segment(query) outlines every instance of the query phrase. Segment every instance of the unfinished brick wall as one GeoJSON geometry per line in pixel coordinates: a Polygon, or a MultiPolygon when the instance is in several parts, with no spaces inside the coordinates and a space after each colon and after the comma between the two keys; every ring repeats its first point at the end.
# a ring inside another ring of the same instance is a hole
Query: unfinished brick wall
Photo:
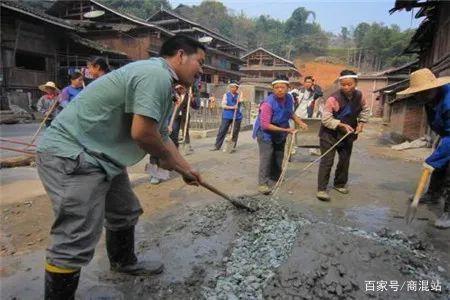
{"type": "Polygon", "coordinates": [[[419,103],[415,103],[412,101],[407,101],[405,114],[404,123],[403,135],[407,138],[413,140],[418,138],[422,136],[424,132],[422,129],[423,128],[424,110],[423,105],[419,103]]]}
{"type": "Polygon", "coordinates": [[[387,84],[387,79],[384,77],[375,78],[369,77],[371,78],[366,78],[362,76],[358,81],[358,88],[363,94],[372,112],[372,116],[377,117],[381,117],[383,113],[383,107],[382,103],[378,97],[377,99],[377,94],[374,94],[373,91],[386,86],[387,84]]]}
{"type": "Polygon", "coordinates": [[[396,133],[399,134],[403,134],[403,128],[405,116],[406,106],[402,101],[398,101],[391,104],[390,121],[390,123],[391,131],[396,133]]]}
{"type": "Polygon", "coordinates": [[[427,129],[426,116],[423,105],[424,104],[412,98],[401,100],[393,103],[392,105],[390,122],[391,130],[396,133],[402,135],[409,140],[413,140],[425,135],[427,129]]]}

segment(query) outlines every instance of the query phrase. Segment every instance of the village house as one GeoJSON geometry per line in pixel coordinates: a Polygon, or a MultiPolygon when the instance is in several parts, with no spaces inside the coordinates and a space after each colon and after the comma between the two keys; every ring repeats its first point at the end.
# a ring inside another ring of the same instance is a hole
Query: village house
{"type": "Polygon", "coordinates": [[[61,19],[68,20],[78,27],[83,29],[83,36],[113,49],[126,53],[131,60],[145,59],[153,56],[157,56],[162,43],[169,37],[175,34],[161,27],[134,16],[120,12],[98,2],[93,0],[57,0],[46,12],[61,19]]]}
{"type": "Polygon", "coordinates": [[[208,53],[204,67],[204,73],[202,76],[202,82],[206,83],[204,88],[208,88],[208,84],[224,84],[233,81],[239,81],[244,74],[240,71],[240,67],[244,62],[240,57],[247,49],[243,46],[236,43],[211,29],[208,28],[174,12],[164,8],[162,8],[157,12],[146,20],[151,23],[162,27],[175,34],[181,33],[205,42],[207,46],[208,53]]]}
{"type": "Polygon", "coordinates": [[[373,94],[376,100],[375,105],[376,108],[375,113],[382,111],[379,115],[375,114],[375,116],[383,117],[383,121],[386,123],[390,122],[390,117],[392,112],[392,108],[391,104],[396,98],[396,92],[404,88],[408,85],[410,72],[417,70],[418,64],[418,60],[414,60],[399,67],[389,69],[380,73],[387,78],[387,84],[383,87],[373,90],[373,94]]]}
{"type": "Polygon", "coordinates": [[[370,108],[371,115],[374,117],[388,117],[390,112],[388,102],[391,100],[388,95],[392,93],[392,86],[404,82],[409,78],[409,74],[414,70],[417,65],[417,61],[413,61],[398,67],[391,68],[378,72],[366,74],[362,74],[358,76],[358,89],[362,91],[365,96],[370,108]]]}
{"type": "MultiPolygon", "coordinates": [[[[284,75],[288,77],[290,82],[291,87],[299,87],[301,75],[295,66],[293,62],[283,58],[261,47],[256,49],[245,54],[242,58],[245,62],[245,66],[241,67],[241,71],[245,74],[241,81],[243,90],[245,90],[246,94],[249,94],[256,104],[257,104],[266,97],[271,90],[271,83],[276,75],[284,75]]],[[[257,115],[257,105],[252,114],[257,115]]]]}
{"type": "Polygon", "coordinates": [[[299,85],[301,76],[300,72],[298,71],[293,62],[279,56],[261,47],[260,47],[244,55],[242,58],[245,62],[245,66],[241,68],[241,72],[245,73],[245,77],[242,78],[242,82],[251,83],[261,83],[270,85],[270,84],[277,75],[284,75],[289,78],[291,87],[295,87],[299,85]]]}
{"type": "Polygon", "coordinates": [[[90,55],[100,55],[106,57],[110,62],[127,60],[127,55],[120,51],[111,49],[81,36],[85,32],[70,22],[54,16],[49,15],[42,11],[25,6],[16,1],[5,1],[1,0],[1,26],[2,30],[1,41],[1,110],[8,110],[11,103],[26,110],[39,98],[41,93],[37,86],[48,81],[55,81],[60,88],[67,84],[69,71],[86,65],[86,61],[90,55]]]}
{"type": "MultiPolygon", "coordinates": [[[[420,8],[414,17],[419,18],[425,18],[412,38],[409,45],[404,53],[417,53],[419,58],[417,68],[428,68],[432,70],[437,77],[446,76],[450,76],[450,13],[450,2],[446,1],[415,1],[396,1],[394,8],[389,12],[393,13],[398,10],[404,9],[410,11],[415,8],[420,8]]],[[[393,132],[400,134],[411,140],[416,139],[430,132],[426,121],[426,117],[423,100],[413,97],[392,97],[390,104],[390,125],[393,132]]],[[[408,86],[409,82],[407,80],[389,88],[389,94],[393,95],[408,86]]]]}

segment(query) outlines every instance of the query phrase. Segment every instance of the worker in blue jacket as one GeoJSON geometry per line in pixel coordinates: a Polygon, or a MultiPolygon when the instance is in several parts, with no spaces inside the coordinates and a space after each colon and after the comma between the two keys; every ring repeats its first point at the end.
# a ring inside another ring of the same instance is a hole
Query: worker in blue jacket
{"type": "Polygon", "coordinates": [[[444,202],[444,210],[441,216],[435,222],[435,227],[443,229],[450,229],[450,76],[438,78],[428,69],[424,68],[411,73],[410,78],[410,87],[407,89],[396,94],[401,95],[413,94],[419,99],[423,99],[427,101],[425,105],[429,127],[441,138],[437,146],[433,153],[426,159],[424,164],[433,170],[428,190],[422,197],[419,203],[438,204],[442,199],[444,202]]]}

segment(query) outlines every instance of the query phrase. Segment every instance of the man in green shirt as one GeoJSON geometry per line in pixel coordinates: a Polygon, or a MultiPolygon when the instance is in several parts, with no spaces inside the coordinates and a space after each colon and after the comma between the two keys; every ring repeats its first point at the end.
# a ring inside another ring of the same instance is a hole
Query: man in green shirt
{"type": "Polygon", "coordinates": [[[188,86],[192,84],[195,76],[202,73],[202,67],[205,57],[205,48],[200,42],[179,34],[167,40],[161,47],[160,57],[132,63],[103,76],[90,84],[56,118],[46,132],[37,149],[37,163],[39,176],[52,202],[55,218],[51,231],[52,243],[46,251],[45,299],[74,299],[81,267],[87,265],[92,258],[104,224],[106,231],[106,245],[112,271],[136,275],[146,275],[160,273],[163,268],[162,262],[148,261],[138,261],[134,252],[134,228],[142,211],[140,204],[131,187],[126,168],[140,161],[147,153],[159,158],[161,167],[181,173],[188,184],[197,185],[202,179],[180,154],[168,135],[167,125],[173,104],[173,85],[178,83],[188,86]]]}

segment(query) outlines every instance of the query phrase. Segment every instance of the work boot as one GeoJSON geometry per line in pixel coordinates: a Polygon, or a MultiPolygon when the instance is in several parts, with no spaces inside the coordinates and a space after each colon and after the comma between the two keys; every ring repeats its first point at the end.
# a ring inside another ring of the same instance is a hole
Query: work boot
{"type": "Polygon", "coordinates": [[[71,300],[75,299],[75,293],[77,289],[79,281],[80,273],[80,269],[76,270],[60,268],[52,265],[46,264],[45,277],[45,291],[44,300],[59,300],[64,299],[71,300]]]}
{"type": "Polygon", "coordinates": [[[153,275],[161,273],[163,270],[163,264],[159,261],[139,261],[135,255],[134,250],[134,226],[130,227],[130,228],[117,231],[106,230],[106,244],[107,252],[111,267],[111,271],[132,275],[141,276],[153,275]]]}
{"type": "Polygon", "coordinates": [[[268,185],[264,184],[258,186],[258,191],[263,194],[266,195],[270,194],[271,190],[268,185]]]}
{"type": "Polygon", "coordinates": [[[345,194],[349,194],[349,189],[345,187],[338,187],[334,186],[333,188],[340,193],[345,194]]]}
{"type": "Polygon", "coordinates": [[[317,198],[322,201],[330,201],[331,199],[329,195],[326,191],[318,191],[316,195],[317,198]]]}
{"type": "Polygon", "coordinates": [[[212,151],[219,151],[220,149],[214,146],[214,147],[208,150],[212,151]]]}
{"type": "MultiPolygon", "coordinates": [[[[431,205],[440,203],[439,202],[439,194],[432,193],[426,192],[419,198],[419,204],[426,204],[431,205]]],[[[409,201],[412,202],[414,198],[414,195],[410,195],[409,197],[409,201]]]]}
{"type": "Polygon", "coordinates": [[[434,225],[436,228],[443,229],[449,229],[450,227],[450,214],[449,212],[445,212],[435,221],[434,225]]]}

